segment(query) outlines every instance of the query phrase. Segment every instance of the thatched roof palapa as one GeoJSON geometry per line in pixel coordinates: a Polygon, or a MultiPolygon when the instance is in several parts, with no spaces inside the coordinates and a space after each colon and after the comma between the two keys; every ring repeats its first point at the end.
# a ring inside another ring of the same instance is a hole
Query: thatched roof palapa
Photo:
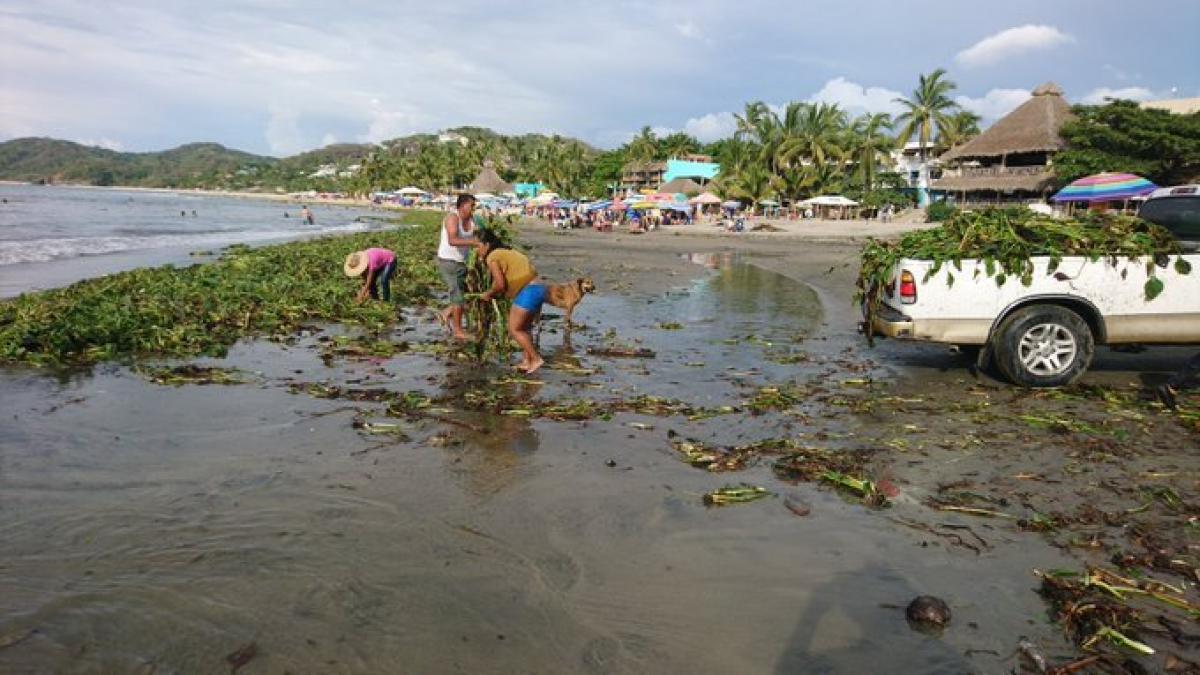
{"type": "Polygon", "coordinates": [[[683,193],[689,195],[695,195],[701,193],[704,189],[704,187],[692,179],[685,177],[679,177],[660,186],[659,192],[672,194],[677,193],[683,193]]]}
{"type": "Polygon", "coordinates": [[[1062,125],[1072,117],[1069,106],[1063,97],[1063,91],[1054,83],[1047,83],[1035,88],[1030,99],[991,126],[980,135],[964,144],[948,151],[939,158],[942,162],[952,162],[966,159],[998,157],[1005,155],[1032,152],[1051,152],[1063,149],[1066,145],[1059,134],[1062,125]]]}
{"type": "Polygon", "coordinates": [[[959,192],[978,192],[985,191],[1011,193],[1016,192],[1043,193],[1055,185],[1055,175],[1050,170],[1035,174],[975,176],[949,176],[933,181],[932,189],[959,192]]]}
{"type": "Polygon", "coordinates": [[[478,175],[468,187],[468,191],[472,193],[484,193],[501,194],[513,191],[513,186],[503,180],[493,168],[492,162],[488,161],[484,165],[478,175]]]}

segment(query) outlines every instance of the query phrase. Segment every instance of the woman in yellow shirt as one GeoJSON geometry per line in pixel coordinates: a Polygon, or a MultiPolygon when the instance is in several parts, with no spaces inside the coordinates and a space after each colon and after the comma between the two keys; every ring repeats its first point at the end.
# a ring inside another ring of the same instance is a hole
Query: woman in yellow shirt
{"type": "Polygon", "coordinates": [[[516,368],[530,374],[539,369],[544,363],[533,344],[530,328],[539,315],[546,298],[547,288],[538,282],[536,270],[524,254],[507,248],[493,232],[484,229],[478,236],[475,253],[486,263],[493,282],[492,287],[481,296],[485,302],[502,295],[513,301],[507,322],[509,333],[523,349],[523,359],[516,368]]]}

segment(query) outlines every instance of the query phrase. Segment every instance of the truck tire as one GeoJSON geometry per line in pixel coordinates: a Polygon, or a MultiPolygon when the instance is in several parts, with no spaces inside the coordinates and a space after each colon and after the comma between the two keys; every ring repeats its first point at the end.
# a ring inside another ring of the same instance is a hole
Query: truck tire
{"type": "Polygon", "coordinates": [[[994,359],[997,367],[1007,380],[1018,385],[1037,388],[1056,387],[1070,384],[1083,374],[1090,364],[1094,351],[1094,338],[1088,325],[1077,313],[1057,305],[1041,304],[1024,307],[1014,312],[1003,320],[993,335],[994,359]]]}

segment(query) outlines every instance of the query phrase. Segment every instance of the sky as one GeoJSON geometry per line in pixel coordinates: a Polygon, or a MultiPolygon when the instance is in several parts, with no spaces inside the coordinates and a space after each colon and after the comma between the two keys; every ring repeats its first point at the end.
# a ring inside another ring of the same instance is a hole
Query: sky
{"type": "Polygon", "coordinates": [[[159,0],[155,1],[0,0],[0,140],[44,135],[122,151],[155,151],[202,140],[258,154],[285,156],[337,142],[371,142],[463,125],[487,126],[503,133],[561,133],[606,149],[620,145],[646,124],[660,133],[683,130],[707,142],[732,134],[734,114],[755,99],[777,106],[798,100],[836,102],[853,113],[898,111],[893,98],[910,95],[920,74],[946,68],[960,104],[992,122],[1021,103],[1038,84],[1054,80],[1072,102],[1102,102],[1106,96],[1147,99],[1200,97],[1200,1],[1144,0],[1136,5],[1112,0],[904,0],[691,0],[687,2],[442,0],[422,1],[159,0]]]}

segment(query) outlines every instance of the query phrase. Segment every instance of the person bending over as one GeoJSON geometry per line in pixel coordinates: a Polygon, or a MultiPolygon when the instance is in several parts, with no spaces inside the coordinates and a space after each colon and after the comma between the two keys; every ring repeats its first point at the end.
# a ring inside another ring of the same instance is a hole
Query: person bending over
{"type": "Polygon", "coordinates": [[[508,318],[508,332],[523,350],[523,358],[516,368],[527,373],[533,373],[545,363],[535,348],[529,328],[539,316],[546,297],[547,290],[545,285],[538,283],[536,270],[524,254],[505,247],[492,231],[482,230],[476,245],[476,255],[486,263],[492,279],[492,287],[480,297],[483,301],[488,302],[501,295],[513,301],[508,318]]]}
{"type": "Polygon", "coordinates": [[[344,273],[350,277],[362,277],[365,283],[356,296],[356,302],[360,304],[368,297],[390,301],[390,282],[396,270],[396,257],[392,251],[382,248],[371,248],[349,254],[344,265],[344,273]]]}

